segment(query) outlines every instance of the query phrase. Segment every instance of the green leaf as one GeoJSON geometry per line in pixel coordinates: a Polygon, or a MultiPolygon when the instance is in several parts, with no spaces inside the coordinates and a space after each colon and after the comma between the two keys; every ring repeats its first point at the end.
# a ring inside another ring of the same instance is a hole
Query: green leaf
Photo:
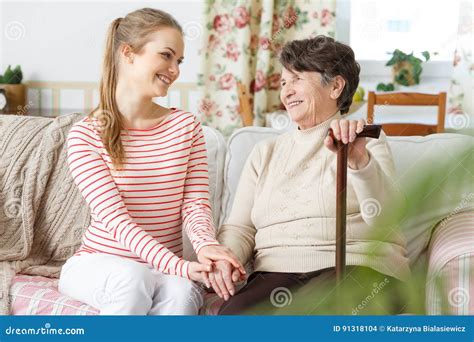
{"type": "Polygon", "coordinates": [[[386,66],[390,66],[395,64],[399,61],[398,60],[395,56],[391,56],[393,57],[386,63],[386,66]]]}
{"type": "Polygon", "coordinates": [[[402,69],[395,77],[395,82],[402,85],[407,86],[409,86],[409,83],[407,78],[408,72],[408,70],[404,69],[402,69]]]}
{"type": "Polygon", "coordinates": [[[422,54],[425,58],[425,61],[429,61],[430,59],[430,53],[427,51],[423,51],[422,54]]]}
{"type": "Polygon", "coordinates": [[[422,63],[422,60],[412,55],[410,55],[407,59],[408,62],[413,65],[420,64],[422,63]]]}
{"type": "Polygon", "coordinates": [[[394,89],[394,85],[391,83],[383,84],[385,83],[380,83],[376,86],[376,90],[379,91],[385,92],[388,91],[393,91],[394,89]]]}
{"type": "Polygon", "coordinates": [[[386,87],[384,83],[379,83],[378,85],[377,83],[376,90],[379,91],[387,91],[385,90],[386,88],[386,87]]]}
{"type": "Polygon", "coordinates": [[[399,49],[395,49],[392,54],[392,55],[391,59],[387,62],[386,66],[390,66],[403,61],[407,60],[410,57],[399,49]]]}
{"type": "Polygon", "coordinates": [[[10,65],[9,65],[6,70],[4,75],[3,76],[3,83],[8,84],[20,84],[22,80],[23,76],[21,69],[22,68],[18,65],[12,70],[10,65]]]}

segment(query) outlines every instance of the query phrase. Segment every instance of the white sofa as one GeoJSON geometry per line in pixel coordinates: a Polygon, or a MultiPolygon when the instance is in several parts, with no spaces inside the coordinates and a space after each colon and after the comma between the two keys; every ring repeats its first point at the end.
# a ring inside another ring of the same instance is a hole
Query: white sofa
{"type": "MultiPolygon", "coordinates": [[[[464,210],[453,211],[448,204],[445,216],[450,218],[434,230],[437,222],[441,221],[444,217],[432,217],[429,211],[420,214],[419,219],[412,222],[412,227],[406,232],[409,256],[413,266],[421,260],[429,260],[428,277],[426,291],[426,309],[428,314],[447,313],[441,311],[441,304],[447,297],[450,304],[449,314],[474,314],[473,301],[468,299],[474,297],[468,281],[461,282],[461,278],[474,282],[474,227],[465,225],[466,219],[472,221],[474,216],[472,211],[464,210]],[[434,280],[440,276],[447,279],[447,287],[441,291],[434,287],[434,280]],[[460,302],[458,294],[463,295],[460,302]]],[[[209,163],[211,203],[213,208],[214,222],[217,228],[224,222],[229,213],[242,167],[253,146],[260,140],[272,137],[283,132],[277,129],[256,127],[239,129],[226,143],[221,134],[209,127],[204,127],[209,163]]],[[[61,295],[57,291],[57,280],[36,276],[20,275],[15,276],[10,293],[12,314],[97,314],[97,310],[88,306],[61,295]]],[[[402,183],[414,173],[408,172],[427,162],[435,165],[439,158],[453,158],[452,163],[456,163],[454,152],[463,146],[473,145],[473,138],[455,134],[438,134],[426,137],[404,137],[388,138],[392,149],[398,174],[402,183]]],[[[222,302],[215,295],[207,294],[202,314],[215,314],[222,302]]],[[[188,241],[185,237],[184,257],[188,259],[196,258],[188,241]]],[[[465,190],[472,194],[472,188],[465,190]]],[[[437,189],[441,191],[450,191],[445,189],[437,189]]]]}
{"type": "MultiPolygon", "coordinates": [[[[427,262],[426,297],[425,305],[427,314],[474,314],[474,294],[469,282],[474,282],[474,229],[473,190],[471,170],[465,170],[467,183],[465,188],[457,190],[456,194],[452,193],[449,182],[439,183],[433,191],[437,192],[437,205],[445,209],[440,212],[427,210],[419,213],[403,226],[403,231],[406,237],[408,256],[413,267],[419,267],[423,262],[427,262]],[[441,290],[434,285],[441,277],[446,286],[441,290]],[[442,312],[442,303],[446,303],[449,307],[442,312]]],[[[295,127],[291,127],[280,130],[272,128],[256,127],[243,128],[234,133],[224,146],[222,137],[215,130],[205,127],[205,132],[208,149],[211,177],[211,192],[215,222],[219,223],[216,227],[221,226],[229,214],[242,168],[252,148],[260,141],[277,135],[295,127]]],[[[474,138],[466,135],[445,133],[427,136],[397,137],[387,137],[393,154],[398,180],[403,190],[417,183],[414,177],[420,176],[439,165],[441,160],[456,167],[460,162],[457,152],[474,146],[474,138]]],[[[187,243],[187,256],[193,256],[187,243]]]]}

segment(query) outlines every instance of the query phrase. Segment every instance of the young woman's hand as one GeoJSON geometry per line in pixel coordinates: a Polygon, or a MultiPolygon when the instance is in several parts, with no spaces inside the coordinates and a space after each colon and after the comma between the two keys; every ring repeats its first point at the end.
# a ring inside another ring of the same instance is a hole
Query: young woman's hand
{"type": "Polygon", "coordinates": [[[204,284],[208,285],[205,280],[203,274],[206,274],[212,270],[212,266],[209,264],[204,264],[197,262],[190,262],[188,268],[188,270],[189,278],[194,281],[199,282],[206,283],[204,284]]]}
{"type": "Polygon", "coordinates": [[[201,248],[197,256],[198,261],[203,264],[209,264],[215,261],[225,260],[231,263],[233,267],[238,269],[243,276],[246,272],[244,267],[238,259],[230,249],[224,246],[220,245],[211,245],[201,248]]]}
{"type": "MultiPolygon", "coordinates": [[[[331,122],[330,127],[332,128],[335,138],[345,144],[349,144],[348,153],[348,166],[352,169],[356,170],[365,167],[369,161],[369,155],[366,146],[366,138],[356,138],[356,134],[361,132],[364,128],[365,122],[363,119],[356,120],[336,119],[331,122]]],[[[330,136],[325,138],[324,143],[327,148],[333,152],[337,152],[337,148],[333,140],[330,136]]]]}

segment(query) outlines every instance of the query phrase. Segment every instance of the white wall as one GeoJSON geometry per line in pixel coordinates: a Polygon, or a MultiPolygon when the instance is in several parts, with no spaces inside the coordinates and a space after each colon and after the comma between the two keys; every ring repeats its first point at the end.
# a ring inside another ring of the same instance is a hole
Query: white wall
{"type": "MultiPolygon", "coordinates": [[[[197,0],[131,1],[36,1],[0,0],[0,26],[2,32],[0,39],[0,73],[10,64],[22,66],[25,81],[33,80],[98,82],[99,78],[106,31],[112,20],[129,12],[144,7],[152,7],[161,9],[173,15],[184,28],[195,29],[188,32],[195,37],[200,28],[203,11],[203,1],[197,0]]],[[[196,39],[186,39],[185,58],[181,71],[180,82],[196,82],[199,68],[198,52],[201,36],[196,39]]]]}

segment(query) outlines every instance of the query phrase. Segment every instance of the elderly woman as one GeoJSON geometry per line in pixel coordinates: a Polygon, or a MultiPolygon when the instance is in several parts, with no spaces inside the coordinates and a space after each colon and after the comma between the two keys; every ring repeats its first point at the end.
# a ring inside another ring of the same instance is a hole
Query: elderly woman
{"type": "MultiPolygon", "coordinates": [[[[363,277],[352,285],[370,279],[368,288],[362,293],[365,298],[375,282],[382,281],[393,284],[409,278],[409,268],[404,241],[399,234],[393,232],[375,241],[373,237],[378,228],[374,224],[376,216],[364,213],[364,205],[374,203],[381,211],[385,210],[386,199],[395,191],[393,182],[394,168],[392,157],[384,133],[378,140],[355,137],[363,129],[364,120],[345,120],[342,115],[347,113],[358,85],[360,68],[350,47],[322,35],[311,39],[292,41],[285,45],[279,58],[283,66],[280,98],[298,129],[260,143],[252,151],[243,169],[230,215],[219,231],[218,240],[233,251],[244,265],[254,260],[254,272],[240,291],[235,293],[234,284],[241,276],[227,261],[217,261],[214,270],[208,274],[211,283],[217,294],[226,300],[219,314],[232,314],[247,313],[257,303],[272,303],[267,309],[278,307],[272,298],[279,289],[291,289],[293,294],[306,286],[335,279],[335,236],[336,152],[335,143],[328,135],[328,129],[333,128],[336,139],[348,145],[347,232],[346,260],[349,275],[355,270],[362,270],[363,277]]],[[[305,308],[295,308],[291,313],[306,313],[317,312],[314,301],[305,308]]]]}

